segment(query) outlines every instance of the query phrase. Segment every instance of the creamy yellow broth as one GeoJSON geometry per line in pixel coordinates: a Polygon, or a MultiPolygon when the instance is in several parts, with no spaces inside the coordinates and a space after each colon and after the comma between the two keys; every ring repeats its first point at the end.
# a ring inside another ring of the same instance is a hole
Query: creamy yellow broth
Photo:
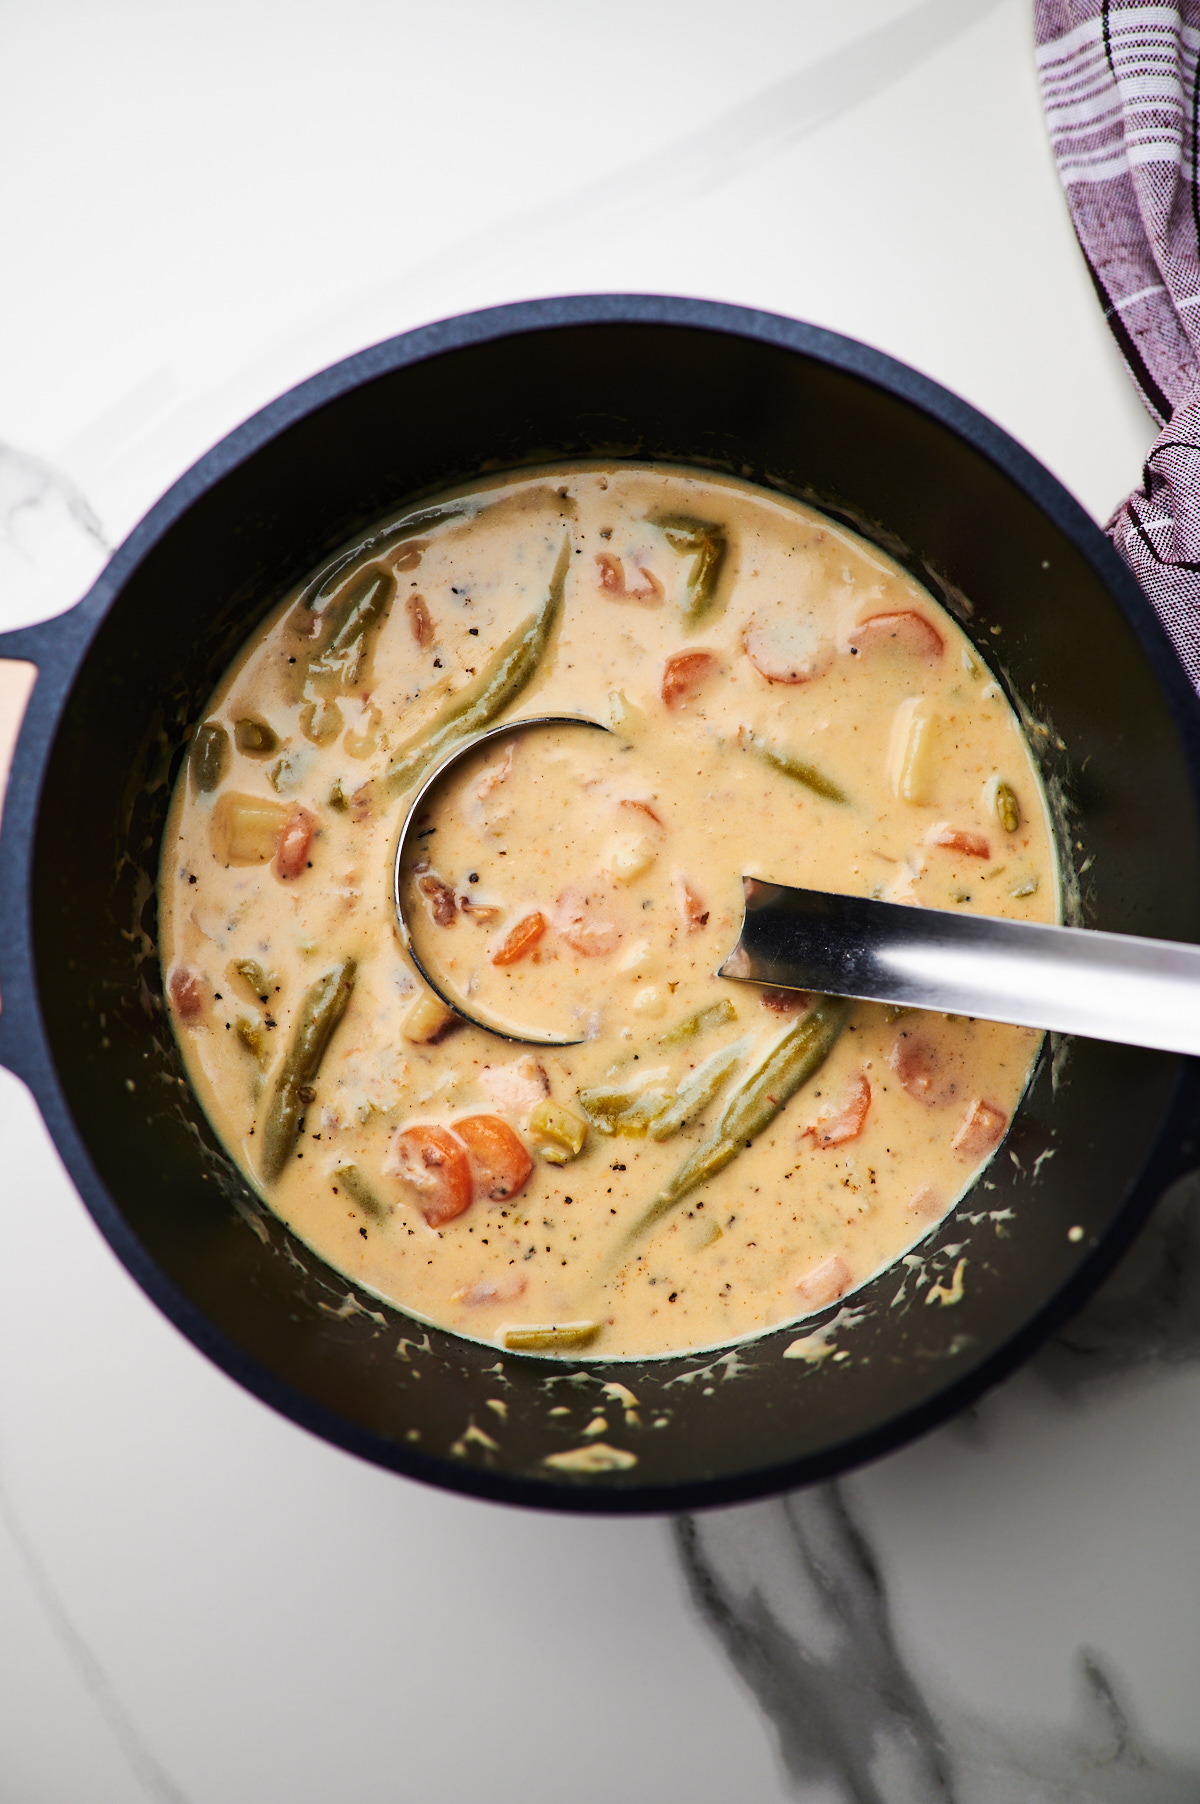
{"type": "Polygon", "coordinates": [[[1039,1037],[1020,1028],[799,997],[715,977],[741,925],[743,876],[1023,919],[1056,919],[1059,889],[1047,813],[1034,763],[1003,691],[945,609],[883,553],[810,509],[744,484],[661,466],[571,467],[480,488],[414,520],[399,516],[281,605],[228,671],[196,732],[165,835],[160,901],[165,986],[189,1074],[215,1129],[248,1178],[296,1233],[351,1279],[424,1320],[513,1348],[620,1358],[717,1344],[808,1315],[861,1284],[911,1246],[961,1196],[998,1145],[1024,1090],[1039,1037]],[[473,752],[431,789],[410,832],[400,881],[415,954],[440,988],[507,1032],[580,1043],[526,1048],[454,1017],[423,982],[397,928],[391,882],[400,823],[431,765],[470,729],[561,713],[610,727],[534,727],[473,752]]]}

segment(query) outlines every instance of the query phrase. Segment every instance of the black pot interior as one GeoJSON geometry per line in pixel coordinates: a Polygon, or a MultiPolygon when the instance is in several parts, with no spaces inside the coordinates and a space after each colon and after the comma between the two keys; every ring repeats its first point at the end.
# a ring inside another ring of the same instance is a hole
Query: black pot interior
{"type": "Polygon", "coordinates": [[[814,1478],[886,1447],[943,1415],[1015,1360],[1134,1225],[1173,1156],[1181,1060],[1087,1041],[1066,1048],[1056,1082],[1047,1056],[1003,1151],[978,1187],[910,1258],[846,1301],[823,1358],[783,1357],[795,1328],[711,1355],[607,1364],[547,1364],[424,1329],[351,1287],[273,1221],[225,1157],[187,1087],[161,1005],[153,889],[162,823],[187,734],[233,651],[281,591],[360,525],[405,500],[485,471],[572,455],[655,458],[712,466],[791,490],[850,519],[953,598],[972,598],[967,628],[1037,721],[1049,779],[1071,803],[1071,851],[1089,924],[1167,937],[1200,938],[1197,823],[1188,757],[1149,653],[1087,558],[1003,468],[936,416],[850,366],[740,333],[734,313],[729,331],[678,323],[576,323],[479,337],[415,362],[376,352],[369,369],[330,372],[321,403],[211,480],[131,572],[83,661],[49,757],[31,871],[37,981],[61,1089],[100,1185],[80,1185],[117,1249],[180,1325],[247,1385],[320,1433],[384,1464],[485,1495],[578,1508],[682,1507],[814,1478]],[[592,1444],[580,1432],[599,1413],[609,1423],[600,1440],[633,1460],[610,1471],[568,1474],[544,1464],[547,1456],[592,1444]]]}

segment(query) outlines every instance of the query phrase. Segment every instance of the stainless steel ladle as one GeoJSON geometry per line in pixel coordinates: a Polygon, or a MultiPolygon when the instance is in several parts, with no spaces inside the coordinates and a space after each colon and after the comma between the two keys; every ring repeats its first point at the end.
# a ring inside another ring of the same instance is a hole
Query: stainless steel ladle
{"type": "MultiPolygon", "coordinates": [[[[716,974],[725,978],[947,1012],[1200,1056],[1200,946],[1093,930],[1023,922],[789,887],[743,876],[745,911],[741,934],[716,974]]],[[[401,900],[400,863],[410,827],[428,792],[462,756],[506,734],[546,725],[604,726],[579,717],[540,717],[495,727],[455,748],[418,790],[403,824],[396,855],[395,898],[404,943],[433,990],[463,1018],[517,1043],[555,1046],[579,1043],[517,1035],[478,1017],[424,968],[414,951],[401,900]]]]}

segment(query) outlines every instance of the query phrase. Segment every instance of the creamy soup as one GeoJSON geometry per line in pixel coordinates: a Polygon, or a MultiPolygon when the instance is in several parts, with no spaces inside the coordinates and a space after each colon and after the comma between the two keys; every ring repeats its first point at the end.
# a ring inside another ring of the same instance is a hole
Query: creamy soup
{"type": "Polygon", "coordinates": [[[159,904],[166,992],[190,1077],[218,1134],[253,1186],[300,1237],[354,1281],[421,1319],[515,1350],[615,1358],[711,1346],[798,1319],[837,1300],[904,1253],[959,1198],[1000,1144],[1026,1084],[1040,1036],[1020,1028],[765,989],[714,975],[740,931],[744,877],[1047,922],[1059,909],[1052,835],[1035,766],[1006,695],[949,613],[878,549],[805,506],[745,484],[664,466],[579,466],[498,482],[386,522],[282,602],[225,676],[195,733],[165,834],[159,904]],[[497,724],[564,715],[602,725],[534,725],[479,746],[428,789],[410,826],[398,878],[409,943],[392,896],[398,834],[415,795],[456,744],[497,724]],[[466,1023],[444,997],[492,1026],[466,1023]]]}

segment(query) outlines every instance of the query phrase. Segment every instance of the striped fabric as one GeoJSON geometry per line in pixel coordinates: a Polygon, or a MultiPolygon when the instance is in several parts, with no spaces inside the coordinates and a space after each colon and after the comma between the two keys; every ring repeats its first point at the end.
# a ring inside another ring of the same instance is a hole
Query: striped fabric
{"type": "Polygon", "coordinates": [[[1200,0],[1173,6],[1122,4],[1120,0],[1035,0],[1037,66],[1053,149],[1079,240],[1112,331],[1147,406],[1163,429],[1146,460],[1141,486],[1116,510],[1106,529],[1155,606],[1194,685],[1200,690],[1200,208],[1196,171],[1200,0]]]}

